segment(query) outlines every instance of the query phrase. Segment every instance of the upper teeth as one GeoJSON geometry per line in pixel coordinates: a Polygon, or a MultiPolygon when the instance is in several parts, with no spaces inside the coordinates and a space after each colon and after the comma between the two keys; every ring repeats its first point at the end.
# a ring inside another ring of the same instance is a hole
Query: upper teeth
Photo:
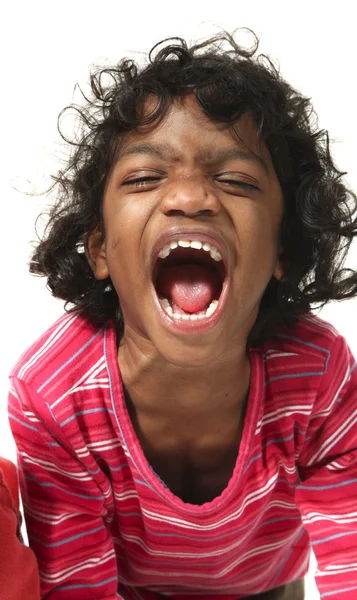
{"type": "Polygon", "coordinates": [[[191,248],[199,250],[203,250],[209,252],[213,260],[217,261],[217,262],[222,260],[222,256],[218,250],[215,246],[207,242],[202,242],[198,240],[183,240],[173,241],[163,247],[159,253],[159,258],[164,259],[170,254],[171,250],[175,249],[179,246],[185,248],[191,248]]]}

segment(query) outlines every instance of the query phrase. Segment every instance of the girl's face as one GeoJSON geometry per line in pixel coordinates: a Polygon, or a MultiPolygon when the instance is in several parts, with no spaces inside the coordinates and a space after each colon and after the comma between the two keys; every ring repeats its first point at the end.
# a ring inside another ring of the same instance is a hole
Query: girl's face
{"type": "Polygon", "coordinates": [[[267,149],[259,140],[255,124],[248,114],[234,126],[238,135],[233,135],[230,125],[214,122],[204,115],[193,97],[189,96],[174,103],[160,122],[127,134],[121,144],[105,190],[103,204],[104,234],[93,233],[87,249],[96,278],[103,279],[109,276],[119,296],[125,324],[124,337],[131,336],[149,343],[155,351],[172,363],[189,366],[209,364],[238,344],[244,343],[256,319],[262,295],[272,275],[280,277],[278,237],[283,213],[282,192],[267,149]]]}

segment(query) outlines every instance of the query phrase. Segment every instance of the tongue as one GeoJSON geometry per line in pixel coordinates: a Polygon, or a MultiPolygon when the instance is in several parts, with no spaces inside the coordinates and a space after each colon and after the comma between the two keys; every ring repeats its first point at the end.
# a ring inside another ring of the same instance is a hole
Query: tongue
{"type": "Polygon", "coordinates": [[[206,266],[198,264],[180,264],[161,268],[157,284],[157,291],[171,302],[171,304],[175,304],[184,311],[191,314],[205,310],[216,296],[218,291],[217,278],[214,272],[206,266]]]}

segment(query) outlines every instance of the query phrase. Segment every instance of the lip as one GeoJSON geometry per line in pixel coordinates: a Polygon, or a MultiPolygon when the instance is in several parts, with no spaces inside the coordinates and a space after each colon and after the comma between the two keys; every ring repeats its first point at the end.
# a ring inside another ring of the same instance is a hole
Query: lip
{"type": "Polygon", "coordinates": [[[202,333],[214,327],[220,319],[226,302],[229,289],[229,255],[226,242],[220,234],[204,228],[180,228],[176,227],[165,231],[157,240],[153,247],[151,258],[151,274],[152,274],[160,251],[164,245],[168,244],[173,241],[184,240],[193,240],[197,239],[215,246],[220,253],[225,267],[225,277],[223,281],[222,288],[217,307],[214,313],[208,317],[193,321],[187,320],[175,320],[163,309],[152,280],[151,284],[154,303],[162,321],[171,330],[183,334],[191,334],[202,333]]]}

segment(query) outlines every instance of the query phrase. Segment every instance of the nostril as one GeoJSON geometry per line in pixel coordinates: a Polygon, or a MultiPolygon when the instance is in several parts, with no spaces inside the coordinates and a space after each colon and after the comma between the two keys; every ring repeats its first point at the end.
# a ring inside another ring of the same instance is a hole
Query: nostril
{"type": "Polygon", "coordinates": [[[171,209],[166,212],[167,217],[168,216],[184,216],[186,215],[185,211],[176,209],[171,209]]]}
{"type": "Polygon", "coordinates": [[[202,209],[194,211],[192,210],[170,209],[164,212],[168,216],[187,216],[191,217],[202,216],[212,216],[216,213],[212,210],[208,209],[202,209]]]}
{"type": "Polygon", "coordinates": [[[197,213],[197,215],[210,216],[214,215],[215,214],[214,211],[213,211],[209,209],[202,209],[204,210],[199,210],[197,213]]]}

